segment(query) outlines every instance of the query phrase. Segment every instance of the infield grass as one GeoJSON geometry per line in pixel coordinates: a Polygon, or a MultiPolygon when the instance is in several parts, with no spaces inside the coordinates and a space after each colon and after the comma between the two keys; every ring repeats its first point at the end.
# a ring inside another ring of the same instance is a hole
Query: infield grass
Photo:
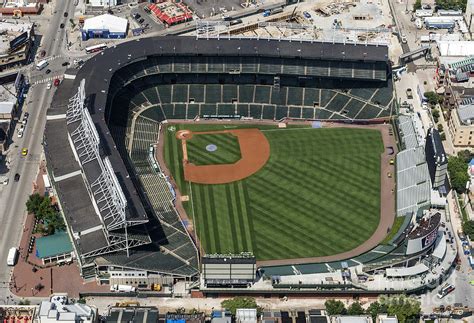
{"type": "Polygon", "coordinates": [[[219,133],[217,134],[194,134],[191,139],[186,141],[189,162],[199,166],[200,165],[233,164],[238,161],[241,157],[239,142],[237,137],[229,133],[219,133]],[[209,145],[216,145],[216,151],[209,151],[205,148],[209,145]]]}
{"type": "MultiPolygon", "coordinates": [[[[340,128],[314,129],[304,128],[277,129],[273,127],[258,127],[263,131],[270,144],[271,154],[269,161],[259,172],[241,181],[218,185],[191,184],[184,182],[183,176],[181,143],[175,137],[175,132],[166,131],[165,142],[165,159],[183,195],[190,195],[193,201],[184,203],[188,216],[193,217],[195,228],[206,253],[219,253],[251,251],[261,260],[325,256],[351,250],[366,241],[377,228],[380,218],[380,157],[383,151],[383,145],[380,133],[376,130],[340,128]]],[[[176,130],[185,129],[197,131],[222,129],[223,125],[210,129],[209,125],[174,125],[176,130]]]]}

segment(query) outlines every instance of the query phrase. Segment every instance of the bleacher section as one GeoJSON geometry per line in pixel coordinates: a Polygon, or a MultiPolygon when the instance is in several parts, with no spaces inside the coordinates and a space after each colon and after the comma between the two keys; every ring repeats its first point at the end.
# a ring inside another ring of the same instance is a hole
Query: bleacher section
{"type": "MultiPolygon", "coordinates": [[[[130,142],[128,153],[133,164],[139,180],[145,192],[148,202],[160,221],[161,225],[151,226],[157,230],[149,235],[153,238],[153,244],[158,245],[162,253],[167,254],[172,254],[176,257],[169,257],[165,258],[156,252],[150,262],[149,269],[153,268],[153,261],[159,261],[161,258],[168,263],[166,267],[171,273],[176,274],[187,275],[194,274],[197,267],[197,255],[196,250],[183,226],[173,205],[174,196],[171,192],[166,179],[156,170],[155,170],[150,162],[149,150],[150,146],[156,143],[159,129],[159,120],[162,120],[163,115],[159,109],[148,109],[137,117],[133,125],[133,136],[129,138],[130,142]],[[171,258],[175,263],[169,263],[171,258]]],[[[132,259],[121,259],[124,261],[133,263],[135,254],[137,258],[141,253],[140,249],[136,249],[132,255],[132,259]]],[[[124,257],[121,255],[115,255],[109,257],[124,257]]],[[[149,247],[143,247],[144,250],[149,247]]]]}
{"type": "Polygon", "coordinates": [[[346,89],[326,89],[290,86],[282,86],[277,89],[272,85],[228,84],[161,84],[149,86],[150,82],[139,80],[133,86],[128,86],[115,97],[115,105],[128,106],[136,111],[152,106],[162,110],[167,119],[193,119],[197,116],[220,115],[236,115],[258,119],[280,120],[284,118],[303,119],[353,119],[362,120],[387,117],[393,114],[394,101],[390,89],[381,88],[363,89],[354,92],[346,89]]]}

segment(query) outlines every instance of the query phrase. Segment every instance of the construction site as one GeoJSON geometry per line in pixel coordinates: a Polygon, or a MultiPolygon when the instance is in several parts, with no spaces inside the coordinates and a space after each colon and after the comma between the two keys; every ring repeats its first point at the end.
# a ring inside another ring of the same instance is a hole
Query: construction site
{"type": "Polygon", "coordinates": [[[368,0],[352,1],[306,3],[272,9],[256,15],[245,17],[231,16],[224,14],[221,21],[215,21],[200,20],[196,21],[196,30],[188,34],[195,35],[201,38],[235,36],[254,38],[276,38],[298,40],[313,40],[339,42],[352,42],[391,45],[397,44],[396,38],[397,30],[392,24],[392,17],[388,4],[380,2],[373,2],[368,0]]]}

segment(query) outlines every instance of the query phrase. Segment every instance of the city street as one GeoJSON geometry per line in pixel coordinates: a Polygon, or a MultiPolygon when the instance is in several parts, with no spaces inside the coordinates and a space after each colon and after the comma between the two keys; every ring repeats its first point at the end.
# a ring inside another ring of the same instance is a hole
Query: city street
{"type": "MultiPolygon", "coordinates": [[[[42,141],[46,118],[46,111],[51,102],[53,92],[46,90],[46,84],[32,85],[22,111],[31,113],[23,138],[17,138],[14,133],[14,142],[11,147],[8,156],[10,172],[7,174],[11,182],[0,190],[0,210],[4,210],[0,215],[0,221],[3,225],[3,235],[0,241],[0,280],[0,300],[6,300],[9,295],[9,285],[11,270],[4,261],[7,257],[8,251],[11,247],[18,246],[26,215],[25,203],[30,193],[33,189],[33,182],[36,177],[42,155],[42,141]],[[28,148],[29,152],[27,157],[21,157],[21,148],[28,148]],[[13,178],[16,173],[20,174],[20,180],[16,183],[13,178]]],[[[74,0],[64,0],[62,1],[55,1],[49,4],[56,6],[48,23],[42,20],[40,29],[37,33],[42,35],[40,50],[45,50],[48,56],[65,55],[65,40],[64,29],[57,28],[64,19],[64,12],[72,12],[74,0]]],[[[50,75],[61,75],[66,68],[61,66],[62,60],[52,60],[48,67],[51,71],[50,75]]],[[[27,76],[32,76],[32,83],[45,72],[37,72],[32,64],[26,71],[27,76]]]]}

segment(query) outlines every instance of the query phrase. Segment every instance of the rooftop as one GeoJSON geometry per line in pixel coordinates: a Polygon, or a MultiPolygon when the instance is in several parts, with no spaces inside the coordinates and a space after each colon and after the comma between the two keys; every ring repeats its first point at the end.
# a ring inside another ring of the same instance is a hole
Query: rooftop
{"type": "Polygon", "coordinates": [[[124,33],[127,31],[128,23],[127,19],[108,14],[101,15],[86,19],[84,23],[83,30],[108,30],[111,32],[117,32],[124,33]]]}
{"type": "Polygon", "coordinates": [[[439,226],[441,219],[441,214],[438,212],[428,218],[424,218],[419,222],[417,227],[411,232],[409,233],[408,238],[413,239],[419,237],[421,237],[431,232],[432,232],[435,227],[439,226]]]}
{"type": "Polygon", "coordinates": [[[39,258],[44,258],[51,257],[64,254],[69,253],[73,251],[73,247],[69,237],[68,233],[64,231],[59,231],[52,235],[36,238],[36,256],[39,258]]]}

